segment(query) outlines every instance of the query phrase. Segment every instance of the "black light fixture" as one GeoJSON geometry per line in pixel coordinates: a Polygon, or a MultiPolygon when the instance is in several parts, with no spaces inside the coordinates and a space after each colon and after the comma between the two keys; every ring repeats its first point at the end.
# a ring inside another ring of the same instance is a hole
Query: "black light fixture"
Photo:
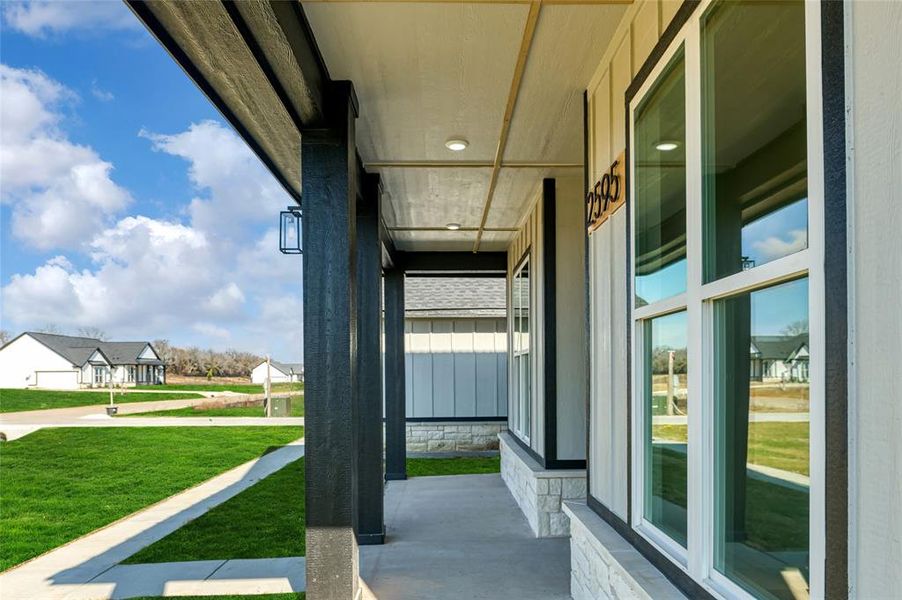
{"type": "Polygon", "coordinates": [[[284,254],[302,254],[301,215],[302,214],[300,206],[288,206],[285,211],[280,211],[280,251],[284,254]]]}

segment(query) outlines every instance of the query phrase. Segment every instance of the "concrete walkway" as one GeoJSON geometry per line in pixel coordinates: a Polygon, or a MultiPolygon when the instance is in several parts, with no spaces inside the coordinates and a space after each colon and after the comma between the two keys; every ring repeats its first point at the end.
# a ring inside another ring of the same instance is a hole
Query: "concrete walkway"
{"type": "MultiPolygon", "coordinates": [[[[43,410],[5,413],[0,414],[0,432],[6,435],[9,442],[46,427],[100,427],[217,426],[304,426],[304,417],[281,417],[277,418],[255,417],[144,417],[115,418],[105,415],[106,405],[95,405],[43,410]]],[[[119,415],[125,415],[189,407],[209,402],[209,398],[182,399],[119,404],[119,415]]]]}
{"type": "Polygon", "coordinates": [[[478,599],[495,600],[505,599],[536,600],[569,599],[570,569],[569,539],[535,539],[525,518],[498,474],[439,477],[422,477],[389,482],[385,499],[386,542],[383,546],[361,546],[361,577],[368,588],[364,596],[381,600],[431,599],[436,600],[478,599]]]}
{"type": "MultiPolygon", "coordinates": [[[[0,575],[0,592],[4,600],[36,599],[49,600],[58,598],[87,599],[123,597],[120,587],[126,585],[126,580],[106,576],[119,562],[160,539],[300,457],[304,454],[303,438],[291,444],[232,469],[218,476],[31,560],[0,575]]],[[[248,579],[240,561],[228,570],[214,568],[220,579],[248,579]]],[[[162,589],[150,594],[163,593],[174,595],[170,590],[179,589],[177,582],[166,580],[162,589]]],[[[183,575],[173,573],[167,574],[168,580],[177,580],[183,575]]],[[[221,567],[225,561],[211,561],[221,567]]]]}

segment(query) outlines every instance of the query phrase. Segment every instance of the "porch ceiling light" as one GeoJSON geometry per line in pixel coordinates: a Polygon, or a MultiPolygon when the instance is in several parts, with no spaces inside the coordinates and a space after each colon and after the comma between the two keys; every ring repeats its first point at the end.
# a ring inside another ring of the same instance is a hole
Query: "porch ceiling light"
{"type": "Polygon", "coordinates": [[[460,138],[452,138],[445,141],[445,146],[450,150],[455,152],[459,152],[465,150],[469,144],[467,140],[460,138]]]}
{"type": "Polygon", "coordinates": [[[655,148],[660,151],[665,152],[673,151],[679,147],[679,143],[674,141],[661,141],[655,145],[655,148]]]}
{"type": "Polygon", "coordinates": [[[460,230],[461,226],[459,223],[448,223],[446,226],[447,229],[453,231],[460,230]]]}

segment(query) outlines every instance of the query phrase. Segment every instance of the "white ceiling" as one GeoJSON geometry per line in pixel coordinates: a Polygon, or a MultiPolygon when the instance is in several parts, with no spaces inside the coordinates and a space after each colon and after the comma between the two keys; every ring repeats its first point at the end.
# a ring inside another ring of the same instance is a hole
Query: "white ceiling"
{"type": "MultiPolygon", "coordinates": [[[[493,161],[529,8],[526,4],[371,2],[308,2],[303,5],[332,78],[353,80],[360,103],[357,140],[364,163],[399,161],[493,161]],[[454,154],[443,146],[449,137],[463,137],[471,143],[466,151],[454,154]]],[[[582,94],[627,6],[625,5],[550,5],[542,8],[520,88],[504,158],[506,162],[582,163],[582,94]]],[[[387,227],[442,227],[452,222],[476,229],[481,222],[492,168],[380,167],[386,194],[383,213],[387,227]]],[[[553,168],[502,168],[485,227],[515,229],[521,222],[544,177],[563,172],[553,168]]],[[[397,247],[408,250],[472,250],[476,231],[392,231],[397,247]]],[[[485,231],[480,250],[504,250],[515,233],[511,231],[485,231]]]]}

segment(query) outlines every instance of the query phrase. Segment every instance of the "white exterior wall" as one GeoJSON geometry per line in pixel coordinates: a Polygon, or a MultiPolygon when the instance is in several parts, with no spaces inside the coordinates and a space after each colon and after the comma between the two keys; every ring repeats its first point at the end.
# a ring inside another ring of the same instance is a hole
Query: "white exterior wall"
{"type": "Polygon", "coordinates": [[[902,598],[902,409],[902,263],[902,74],[902,2],[846,2],[847,20],[846,100],[851,110],[847,124],[850,167],[848,172],[849,262],[849,436],[850,527],[849,556],[851,598],[902,598]]]}
{"type": "MultiPolygon", "coordinates": [[[[267,364],[264,362],[253,369],[251,375],[251,382],[255,384],[262,384],[265,382],[267,374],[267,364]]],[[[281,383],[290,382],[290,378],[289,375],[282,372],[272,365],[270,367],[270,378],[272,383],[281,383]]]]}
{"type": "MultiPolygon", "coordinates": [[[[589,247],[590,307],[590,352],[592,369],[590,375],[590,422],[589,492],[620,518],[627,518],[627,354],[627,251],[626,224],[628,208],[624,205],[590,236],[589,247]]],[[[587,90],[589,98],[589,150],[590,184],[594,184],[625,149],[625,91],[680,6],[680,0],[638,0],[627,10],[587,90]]]]}
{"type": "MultiPolygon", "coordinates": [[[[23,388],[35,386],[37,382],[37,372],[78,372],[77,368],[72,365],[69,361],[28,335],[24,335],[0,349],[0,388],[23,388]]],[[[78,387],[78,377],[73,378],[66,376],[52,377],[52,382],[64,384],[65,389],[73,389],[78,387]]]]}

